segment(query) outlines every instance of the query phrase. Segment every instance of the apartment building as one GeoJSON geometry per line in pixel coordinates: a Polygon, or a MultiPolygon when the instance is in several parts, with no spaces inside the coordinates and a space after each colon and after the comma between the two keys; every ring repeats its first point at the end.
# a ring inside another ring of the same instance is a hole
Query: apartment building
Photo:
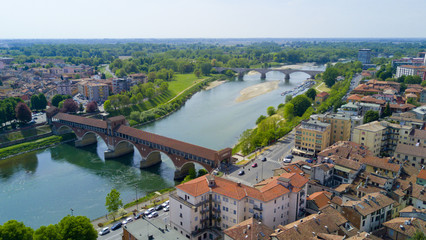
{"type": "Polygon", "coordinates": [[[403,75],[407,76],[411,75],[412,76],[419,75],[424,81],[424,75],[426,70],[426,66],[422,66],[406,65],[402,65],[397,67],[396,76],[397,78],[403,76],[403,75]]]}
{"type": "Polygon", "coordinates": [[[358,61],[359,61],[363,64],[370,64],[371,62],[371,49],[360,49],[358,52],[358,61]]]}
{"type": "Polygon", "coordinates": [[[82,81],[77,84],[77,85],[79,93],[84,96],[84,97],[90,101],[102,102],[106,100],[108,100],[107,99],[109,95],[109,88],[107,84],[95,82],[93,81],[82,81]]]}
{"type": "Polygon", "coordinates": [[[352,141],[354,142],[368,147],[369,150],[376,156],[384,155],[389,156],[393,155],[396,148],[397,144],[401,143],[406,144],[409,142],[409,135],[412,129],[410,126],[403,125],[390,123],[385,121],[374,121],[354,128],[352,135],[352,141]]]}
{"type": "Polygon", "coordinates": [[[329,123],[331,127],[330,132],[330,141],[329,145],[331,145],[339,141],[346,141],[350,140],[351,128],[351,119],[349,115],[341,114],[337,113],[333,114],[325,113],[327,114],[321,114],[317,115],[317,120],[318,120],[324,123],[329,123]]]}
{"type": "Polygon", "coordinates": [[[357,228],[361,231],[370,232],[379,229],[383,223],[391,219],[392,213],[393,205],[395,201],[381,193],[372,193],[362,197],[360,201],[348,201],[342,205],[342,215],[347,219],[357,228]]]}
{"type": "Polygon", "coordinates": [[[176,230],[189,239],[207,239],[216,236],[217,230],[227,229],[252,217],[260,221],[265,225],[271,228],[275,228],[279,225],[286,224],[295,221],[298,217],[302,215],[306,208],[306,196],[308,179],[298,174],[292,173],[284,173],[279,176],[274,177],[257,184],[257,188],[248,186],[225,179],[208,175],[203,176],[177,186],[176,191],[170,194],[170,223],[172,228],[176,230]]]}
{"type": "Polygon", "coordinates": [[[369,173],[373,173],[387,178],[395,178],[399,176],[401,172],[402,168],[402,166],[391,158],[381,158],[373,156],[369,156],[361,159],[360,162],[366,166],[365,171],[365,172],[369,173]]]}
{"type": "Polygon", "coordinates": [[[118,94],[122,92],[130,91],[130,88],[134,85],[132,79],[128,78],[115,78],[113,79],[112,80],[112,91],[114,94],[118,94]]]}
{"type": "Polygon", "coordinates": [[[404,144],[398,144],[396,148],[395,152],[393,156],[398,160],[401,161],[406,161],[412,166],[417,167],[415,168],[420,168],[425,165],[426,155],[426,148],[414,145],[415,146],[404,144]]]}
{"type": "Polygon", "coordinates": [[[72,93],[72,91],[71,82],[67,81],[61,81],[57,86],[57,93],[61,95],[71,95],[72,93]]]}
{"type": "Polygon", "coordinates": [[[304,155],[315,155],[330,145],[330,141],[331,125],[328,123],[324,123],[320,121],[316,120],[311,120],[307,121],[303,121],[296,127],[295,144],[295,148],[291,151],[294,153],[304,155]]]}

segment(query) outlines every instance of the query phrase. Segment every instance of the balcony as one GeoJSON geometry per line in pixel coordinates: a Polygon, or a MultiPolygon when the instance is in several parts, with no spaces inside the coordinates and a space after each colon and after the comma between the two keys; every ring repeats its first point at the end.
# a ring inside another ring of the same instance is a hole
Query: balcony
{"type": "Polygon", "coordinates": [[[255,205],[254,205],[253,209],[259,211],[263,211],[263,208],[259,206],[255,205]]]}
{"type": "Polygon", "coordinates": [[[199,213],[204,214],[209,212],[209,209],[203,209],[199,211],[201,212],[199,213]]]}

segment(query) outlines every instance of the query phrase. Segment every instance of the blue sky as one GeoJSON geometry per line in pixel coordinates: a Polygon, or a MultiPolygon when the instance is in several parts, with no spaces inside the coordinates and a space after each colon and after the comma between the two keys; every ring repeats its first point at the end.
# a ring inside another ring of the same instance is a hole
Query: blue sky
{"type": "Polygon", "coordinates": [[[265,38],[295,38],[302,37],[325,38],[330,37],[349,38],[353,37],[370,38],[394,37],[401,38],[417,37],[426,38],[425,0],[282,0],[157,0],[153,1],[139,0],[2,0],[0,19],[0,39],[9,38],[265,38]]]}

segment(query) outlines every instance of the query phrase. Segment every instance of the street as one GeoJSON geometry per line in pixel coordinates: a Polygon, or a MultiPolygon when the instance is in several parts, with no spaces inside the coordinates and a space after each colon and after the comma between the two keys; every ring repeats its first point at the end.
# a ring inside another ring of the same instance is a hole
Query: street
{"type": "MultiPolygon", "coordinates": [[[[147,230],[146,234],[154,234],[152,235],[160,234],[167,235],[172,234],[172,230],[169,226],[167,231],[165,231],[165,227],[166,223],[169,224],[169,212],[165,212],[162,210],[158,211],[159,216],[151,219],[139,219],[122,226],[122,227],[103,236],[98,236],[98,240],[121,240],[124,226],[131,227],[137,225],[138,228],[143,228],[147,230]]],[[[102,228],[107,227],[111,228],[112,224],[111,225],[96,229],[98,233],[102,228]]],[[[125,219],[122,219],[115,222],[123,221],[125,219]]],[[[140,211],[145,211],[144,209],[140,211]]],[[[182,235],[182,239],[184,238],[182,235]]]]}
{"type": "Polygon", "coordinates": [[[282,158],[286,156],[291,154],[291,150],[294,146],[294,130],[291,132],[264,151],[262,154],[260,154],[252,161],[245,166],[241,166],[241,167],[234,165],[228,172],[224,177],[236,182],[240,182],[247,185],[251,186],[265,179],[269,178],[273,176],[273,170],[284,166],[282,162],[282,158]],[[244,170],[245,174],[241,176],[237,174],[242,170],[244,170]],[[253,163],[257,163],[257,167],[252,167],[253,163]],[[261,160],[266,157],[267,160],[264,162],[261,160]]]}

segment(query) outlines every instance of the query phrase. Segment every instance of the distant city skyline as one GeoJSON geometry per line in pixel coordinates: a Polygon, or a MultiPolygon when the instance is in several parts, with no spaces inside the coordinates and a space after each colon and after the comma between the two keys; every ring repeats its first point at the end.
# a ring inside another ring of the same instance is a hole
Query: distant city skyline
{"type": "Polygon", "coordinates": [[[271,0],[261,1],[249,0],[243,1],[237,0],[231,1],[221,0],[211,1],[189,0],[161,0],[157,1],[135,0],[114,1],[110,0],[83,0],[65,1],[43,0],[2,1],[2,13],[0,17],[0,39],[26,39],[105,38],[425,38],[424,23],[424,9],[426,9],[426,1],[421,0],[393,1],[377,0],[373,1],[363,0],[327,0],[323,1],[311,0],[271,0]]]}

